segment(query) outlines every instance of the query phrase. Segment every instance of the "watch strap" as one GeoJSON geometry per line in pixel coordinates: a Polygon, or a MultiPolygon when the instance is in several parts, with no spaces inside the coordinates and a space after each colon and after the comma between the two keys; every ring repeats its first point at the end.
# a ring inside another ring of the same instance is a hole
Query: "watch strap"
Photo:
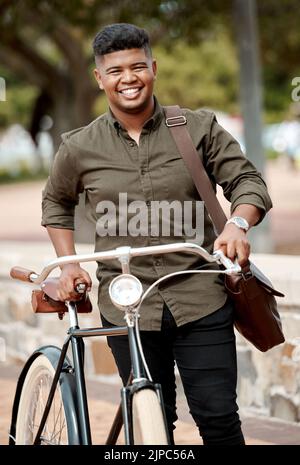
{"type": "Polygon", "coordinates": [[[245,218],[241,217],[233,216],[235,217],[232,217],[226,221],[226,224],[233,224],[247,232],[249,230],[249,226],[248,222],[245,218]],[[239,224],[238,223],[237,219],[240,219],[246,223],[246,227],[244,227],[239,224]]]}

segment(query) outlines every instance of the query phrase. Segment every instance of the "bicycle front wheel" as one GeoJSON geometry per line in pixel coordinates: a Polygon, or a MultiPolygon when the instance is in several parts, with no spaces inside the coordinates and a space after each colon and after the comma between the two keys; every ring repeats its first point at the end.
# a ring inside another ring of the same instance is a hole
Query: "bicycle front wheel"
{"type": "MultiPolygon", "coordinates": [[[[16,420],[16,425],[15,444],[20,445],[29,445],[33,443],[36,436],[45,407],[55,372],[55,370],[50,360],[44,354],[40,354],[33,361],[28,370],[22,386],[16,420]]],[[[77,424],[74,425],[74,418],[77,422],[77,417],[72,400],[70,379],[64,377],[64,393],[59,382],[58,383],[45,426],[41,435],[41,445],[59,445],[78,444],[77,429],[77,424]]]]}
{"type": "Polygon", "coordinates": [[[134,444],[137,445],[167,445],[168,443],[166,429],[161,406],[157,395],[155,391],[151,389],[143,389],[133,394],[132,405],[133,430],[134,444]]]}

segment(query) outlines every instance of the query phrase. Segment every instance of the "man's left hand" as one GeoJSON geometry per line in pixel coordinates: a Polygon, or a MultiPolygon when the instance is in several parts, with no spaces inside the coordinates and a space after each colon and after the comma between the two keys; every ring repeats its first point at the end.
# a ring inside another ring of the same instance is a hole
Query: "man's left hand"
{"type": "Polygon", "coordinates": [[[214,244],[214,250],[221,249],[225,255],[233,261],[237,258],[239,265],[242,266],[246,265],[249,258],[250,252],[250,244],[244,231],[233,224],[227,224],[224,228],[221,234],[219,235],[214,244]]]}

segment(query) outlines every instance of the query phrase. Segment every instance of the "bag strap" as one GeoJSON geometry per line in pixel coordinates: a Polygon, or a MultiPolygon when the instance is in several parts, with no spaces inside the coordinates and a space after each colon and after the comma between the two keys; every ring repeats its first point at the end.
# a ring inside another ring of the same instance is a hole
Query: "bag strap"
{"type": "Polygon", "coordinates": [[[217,232],[219,234],[223,231],[227,218],[217,198],[207,173],[204,167],[186,126],[187,121],[185,117],[182,113],[181,108],[177,105],[164,107],[166,118],[166,125],[169,127],[175,142],[184,161],[190,173],[201,198],[205,203],[206,208],[213,222],[217,232]]]}

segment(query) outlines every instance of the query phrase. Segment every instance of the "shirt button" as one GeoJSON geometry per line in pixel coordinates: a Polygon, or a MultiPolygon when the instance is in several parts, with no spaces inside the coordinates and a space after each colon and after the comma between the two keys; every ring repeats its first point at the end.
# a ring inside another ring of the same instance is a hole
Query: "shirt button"
{"type": "Polygon", "coordinates": [[[133,141],[128,144],[132,147],[136,146],[135,145],[135,143],[133,141]]]}

